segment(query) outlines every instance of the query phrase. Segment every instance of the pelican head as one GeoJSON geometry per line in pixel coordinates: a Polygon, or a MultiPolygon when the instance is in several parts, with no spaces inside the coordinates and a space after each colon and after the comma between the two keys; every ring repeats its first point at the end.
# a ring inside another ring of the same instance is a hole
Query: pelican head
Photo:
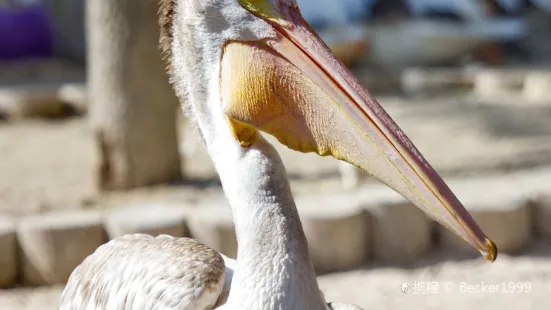
{"type": "Polygon", "coordinates": [[[311,152],[345,161],[361,168],[393,189],[480,251],[487,260],[494,261],[497,254],[496,245],[485,235],[446,184],[425,159],[406,135],[347,68],[341,63],[302,17],[296,0],[164,0],[161,7],[161,21],[162,33],[161,44],[168,57],[172,81],[182,101],[188,105],[183,108],[193,116],[219,171],[224,158],[252,147],[262,139],[260,132],[272,135],[289,148],[302,152],[311,152]]]}

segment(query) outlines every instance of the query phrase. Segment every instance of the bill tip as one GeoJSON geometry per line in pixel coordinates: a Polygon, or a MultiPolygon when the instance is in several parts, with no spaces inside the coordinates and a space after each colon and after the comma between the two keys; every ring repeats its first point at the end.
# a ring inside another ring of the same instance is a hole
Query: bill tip
{"type": "Polygon", "coordinates": [[[487,253],[484,253],[484,257],[487,261],[492,262],[493,262],[496,260],[498,253],[497,247],[493,241],[487,238],[486,237],[487,249],[487,253]]]}

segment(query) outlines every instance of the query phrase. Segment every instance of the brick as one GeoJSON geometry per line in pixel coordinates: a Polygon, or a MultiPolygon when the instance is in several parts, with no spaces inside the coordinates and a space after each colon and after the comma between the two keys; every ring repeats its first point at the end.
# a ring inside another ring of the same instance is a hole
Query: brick
{"type": "Polygon", "coordinates": [[[58,212],[24,218],[17,223],[17,238],[21,251],[21,260],[23,283],[30,285],[46,285],[66,283],[72,271],[87,257],[106,241],[101,215],[96,212],[86,211],[64,213],[58,212]]]}
{"type": "Polygon", "coordinates": [[[371,251],[370,247],[369,219],[366,213],[355,199],[345,194],[327,194],[317,196],[301,197],[296,201],[307,240],[312,261],[317,271],[330,272],[354,268],[367,262],[371,251]]]}
{"type": "Polygon", "coordinates": [[[110,239],[114,239],[129,234],[141,233],[156,236],[164,234],[176,237],[183,237],[187,236],[186,219],[187,211],[185,207],[169,205],[165,205],[157,203],[149,203],[151,204],[133,205],[118,208],[110,211],[105,215],[104,220],[106,230],[110,239]]]}
{"type": "Polygon", "coordinates": [[[15,285],[17,281],[18,269],[17,246],[15,228],[15,223],[13,219],[9,217],[0,215],[0,288],[6,288],[15,285]]]}

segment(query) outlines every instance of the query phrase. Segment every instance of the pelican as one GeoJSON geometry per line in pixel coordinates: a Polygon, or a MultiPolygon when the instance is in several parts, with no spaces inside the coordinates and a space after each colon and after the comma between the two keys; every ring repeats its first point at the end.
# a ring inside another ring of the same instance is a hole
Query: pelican
{"type": "Polygon", "coordinates": [[[167,58],[172,82],[185,110],[197,127],[213,161],[232,211],[238,243],[237,261],[228,259],[193,239],[132,235],[113,240],[101,247],[74,270],[61,297],[61,309],[263,309],[360,309],[352,304],[327,303],[319,287],[307,247],[307,243],[281,158],[260,132],[274,136],[283,144],[297,151],[328,155],[360,167],[383,182],[452,230],[479,251],[488,261],[494,261],[497,254],[496,246],[482,231],[443,181],[379,104],[333,54],[303,19],[296,0],[162,0],[160,10],[161,44],[167,58]]]}

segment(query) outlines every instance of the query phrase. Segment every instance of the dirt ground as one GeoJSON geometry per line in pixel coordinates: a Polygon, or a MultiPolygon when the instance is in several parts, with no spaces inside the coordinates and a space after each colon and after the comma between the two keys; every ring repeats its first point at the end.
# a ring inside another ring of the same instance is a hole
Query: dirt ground
{"type": "MultiPolygon", "coordinates": [[[[320,286],[328,301],[340,301],[354,303],[366,309],[450,310],[480,309],[491,310],[531,310],[548,309],[551,299],[551,246],[537,245],[524,256],[513,257],[502,255],[493,265],[480,259],[459,261],[442,261],[442,255],[436,254],[418,263],[417,267],[405,268],[378,266],[370,266],[365,269],[319,276],[320,286]]],[[[59,297],[63,287],[50,287],[34,289],[26,288],[0,292],[0,309],[11,310],[52,310],[57,309],[59,297]]]]}

